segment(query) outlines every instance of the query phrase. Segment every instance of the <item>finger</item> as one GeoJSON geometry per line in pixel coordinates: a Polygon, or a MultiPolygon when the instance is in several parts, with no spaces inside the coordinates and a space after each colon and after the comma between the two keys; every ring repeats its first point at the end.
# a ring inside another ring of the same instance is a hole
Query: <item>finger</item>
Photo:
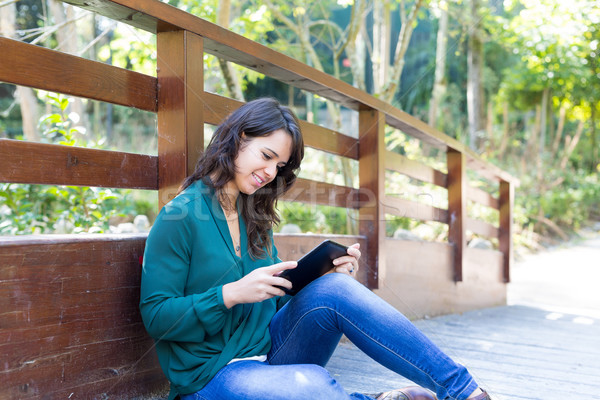
{"type": "Polygon", "coordinates": [[[287,289],[291,289],[292,287],[292,282],[285,278],[274,277],[274,279],[272,285],[273,286],[277,287],[277,286],[286,288],[287,289]]]}
{"type": "Polygon", "coordinates": [[[351,263],[357,260],[356,259],[354,256],[349,256],[351,255],[347,256],[343,256],[333,260],[333,264],[336,266],[341,265],[345,263],[351,263]]]}
{"type": "Polygon", "coordinates": [[[274,286],[270,286],[269,288],[265,290],[265,294],[270,298],[277,296],[282,296],[286,295],[286,292],[282,289],[278,287],[274,286]]]}
{"type": "Polygon", "coordinates": [[[341,273],[348,274],[348,269],[342,266],[339,266],[334,269],[334,271],[337,273],[341,273]]]}
{"type": "Polygon", "coordinates": [[[271,274],[272,275],[276,275],[281,272],[285,270],[294,268],[298,265],[296,261],[286,261],[284,262],[278,263],[264,268],[267,268],[271,274]]]}
{"type": "Polygon", "coordinates": [[[335,272],[342,273],[349,275],[351,275],[351,274],[350,270],[352,269],[351,265],[347,264],[343,264],[343,265],[338,266],[335,268],[335,272]]]}
{"type": "Polygon", "coordinates": [[[354,257],[357,259],[359,259],[361,257],[361,253],[359,249],[354,247],[349,247],[347,251],[349,255],[354,257]]]}
{"type": "Polygon", "coordinates": [[[357,271],[357,265],[356,267],[355,263],[348,263],[350,264],[346,264],[346,265],[348,269],[348,273],[351,275],[357,271]]]}

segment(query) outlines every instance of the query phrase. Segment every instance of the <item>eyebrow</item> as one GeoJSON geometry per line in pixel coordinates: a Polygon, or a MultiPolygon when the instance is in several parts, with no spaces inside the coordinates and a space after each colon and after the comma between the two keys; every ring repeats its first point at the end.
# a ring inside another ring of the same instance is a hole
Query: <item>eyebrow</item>
{"type": "Polygon", "coordinates": [[[280,157],[279,154],[275,152],[275,151],[268,147],[264,147],[271,152],[278,158],[280,157]]]}

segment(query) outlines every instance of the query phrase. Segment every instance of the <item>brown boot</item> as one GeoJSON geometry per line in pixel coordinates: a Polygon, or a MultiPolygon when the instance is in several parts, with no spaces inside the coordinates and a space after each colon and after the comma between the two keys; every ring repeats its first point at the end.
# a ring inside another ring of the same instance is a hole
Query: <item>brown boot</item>
{"type": "Polygon", "coordinates": [[[437,397],[430,391],[419,386],[410,386],[400,389],[398,389],[387,392],[371,395],[369,396],[377,398],[375,400],[437,400],[437,397]]]}

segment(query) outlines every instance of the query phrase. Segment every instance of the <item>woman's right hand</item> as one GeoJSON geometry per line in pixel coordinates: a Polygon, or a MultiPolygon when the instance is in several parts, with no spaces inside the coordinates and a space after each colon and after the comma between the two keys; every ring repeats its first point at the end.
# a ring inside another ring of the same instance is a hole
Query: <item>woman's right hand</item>
{"type": "Polygon", "coordinates": [[[291,289],[292,285],[290,281],[284,278],[277,276],[285,270],[294,268],[298,265],[296,261],[286,261],[266,267],[257,268],[239,280],[224,285],[222,290],[224,304],[228,309],[237,304],[248,303],[256,303],[278,296],[282,296],[286,294],[280,287],[291,289]]]}

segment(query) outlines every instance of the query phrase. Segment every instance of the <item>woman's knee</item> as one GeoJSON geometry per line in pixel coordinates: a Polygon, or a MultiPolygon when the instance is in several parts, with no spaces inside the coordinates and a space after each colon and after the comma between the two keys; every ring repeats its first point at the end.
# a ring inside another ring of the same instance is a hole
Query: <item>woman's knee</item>
{"type": "Polygon", "coordinates": [[[313,364],[295,365],[296,370],[294,374],[293,385],[296,389],[296,393],[295,399],[303,399],[314,398],[315,394],[319,394],[318,398],[329,399],[348,399],[348,396],[344,390],[330,374],[326,369],[318,365],[313,364]]]}
{"type": "Polygon", "coordinates": [[[334,380],[326,369],[315,364],[290,364],[272,366],[266,365],[255,368],[241,368],[240,373],[225,377],[221,377],[222,382],[218,391],[219,399],[246,399],[250,398],[274,400],[301,400],[312,399],[347,400],[348,396],[340,385],[334,380]]]}
{"type": "Polygon", "coordinates": [[[337,303],[341,300],[356,301],[363,297],[373,295],[373,293],[360,283],[353,278],[345,274],[339,273],[331,273],[323,276],[313,282],[305,288],[306,292],[306,296],[313,298],[318,298],[323,301],[332,300],[337,303]]]}

